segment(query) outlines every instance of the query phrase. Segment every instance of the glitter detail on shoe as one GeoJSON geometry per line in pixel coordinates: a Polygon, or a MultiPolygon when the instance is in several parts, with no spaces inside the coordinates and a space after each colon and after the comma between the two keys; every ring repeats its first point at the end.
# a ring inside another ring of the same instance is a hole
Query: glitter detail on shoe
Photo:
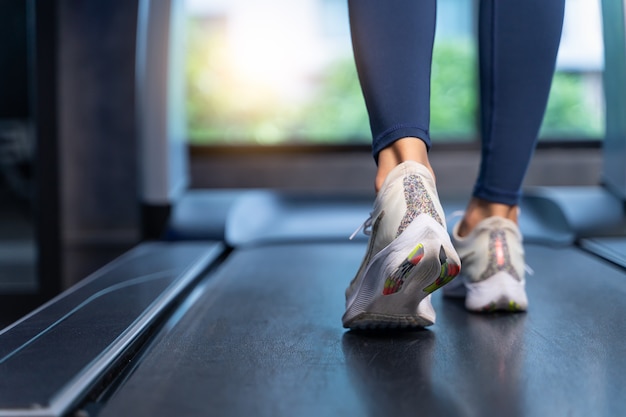
{"type": "Polygon", "coordinates": [[[404,177],[403,181],[405,201],[406,201],[407,210],[401,221],[397,232],[396,237],[400,235],[413,220],[421,213],[426,213],[443,226],[443,222],[436,210],[435,206],[421,179],[418,175],[412,174],[404,177]]]}
{"type": "Polygon", "coordinates": [[[424,247],[421,243],[416,246],[398,268],[386,279],[383,290],[383,295],[389,295],[398,292],[402,287],[405,281],[405,279],[412,269],[420,262],[424,255],[424,247]]]}
{"type": "Polygon", "coordinates": [[[483,280],[492,276],[498,272],[503,271],[507,273],[519,281],[521,279],[511,263],[509,249],[504,231],[502,230],[493,230],[490,234],[488,250],[488,266],[484,273],[482,274],[480,279],[483,280]]]}
{"type": "Polygon", "coordinates": [[[431,293],[452,281],[460,272],[460,266],[455,263],[451,262],[447,257],[443,248],[441,247],[439,256],[441,264],[441,268],[439,277],[431,284],[425,288],[424,288],[423,292],[431,293]]]}

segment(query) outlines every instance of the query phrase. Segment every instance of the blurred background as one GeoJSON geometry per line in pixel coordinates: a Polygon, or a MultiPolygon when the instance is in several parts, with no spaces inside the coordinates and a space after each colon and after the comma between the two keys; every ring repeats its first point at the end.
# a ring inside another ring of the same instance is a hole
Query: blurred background
{"type": "MultiPolygon", "coordinates": [[[[3,317],[18,316],[78,281],[145,238],[147,213],[143,204],[141,163],[145,150],[140,142],[136,90],[138,1],[0,0],[0,301],[3,317]]],[[[176,27],[177,43],[168,62],[175,62],[181,105],[173,109],[184,143],[189,175],[184,186],[193,189],[269,188],[328,193],[350,192],[373,195],[374,164],[370,154],[369,126],[352,58],[346,0],[267,0],[182,0],[176,27]]],[[[600,0],[568,0],[557,70],[541,135],[541,143],[527,179],[527,185],[596,185],[600,181],[605,120],[602,77],[604,65],[600,0]]],[[[433,160],[442,194],[461,198],[469,193],[477,167],[479,139],[477,98],[476,3],[462,0],[439,0],[431,100],[432,112],[433,160]]]]}
{"type": "MultiPolygon", "coordinates": [[[[260,4],[251,0],[222,1],[188,0],[188,47],[186,77],[189,86],[187,103],[189,138],[192,144],[287,144],[291,143],[366,144],[370,142],[367,118],[353,63],[346,2],[341,0],[305,0],[297,2],[274,0],[260,4]]],[[[602,89],[603,47],[599,0],[568,0],[565,24],[558,61],[558,67],[541,136],[543,140],[561,141],[584,140],[601,140],[603,133],[603,96],[602,89]]],[[[475,3],[461,0],[439,0],[432,83],[432,133],[438,142],[468,143],[478,140],[475,3]]]]}

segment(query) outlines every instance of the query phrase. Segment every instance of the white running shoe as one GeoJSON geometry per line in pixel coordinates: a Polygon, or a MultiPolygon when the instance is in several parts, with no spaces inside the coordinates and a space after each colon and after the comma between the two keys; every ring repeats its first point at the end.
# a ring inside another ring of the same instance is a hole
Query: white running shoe
{"type": "Polygon", "coordinates": [[[479,223],[471,233],[464,237],[459,237],[458,232],[460,222],[456,224],[453,230],[452,240],[461,260],[463,271],[455,282],[444,289],[444,295],[452,297],[465,297],[465,305],[468,310],[477,312],[508,311],[525,311],[528,305],[528,301],[525,289],[525,274],[524,252],[521,233],[516,223],[501,217],[489,217],[479,223]]]}
{"type": "Polygon", "coordinates": [[[370,218],[365,223],[365,232],[371,234],[365,257],[355,277],[346,290],[346,311],[342,319],[344,327],[354,329],[421,327],[432,325],[435,320],[435,313],[430,300],[430,294],[453,279],[460,271],[460,261],[446,230],[444,213],[439,201],[433,177],[426,167],[416,162],[408,161],[399,165],[390,172],[377,196],[370,218]]]}

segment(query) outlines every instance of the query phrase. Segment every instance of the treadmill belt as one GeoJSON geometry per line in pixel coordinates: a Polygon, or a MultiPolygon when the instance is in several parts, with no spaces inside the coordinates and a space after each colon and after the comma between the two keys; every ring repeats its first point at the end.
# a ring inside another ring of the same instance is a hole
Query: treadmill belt
{"type": "Polygon", "coordinates": [[[599,238],[593,238],[581,239],[580,246],[605,259],[623,267],[626,268],[626,237],[601,237],[599,238]]]}
{"type": "Polygon", "coordinates": [[[626,272],[578,249],[526,245],[528,263],[535,271],[528,279],[529,313],[481,315],[466,312],[461,301],[444,298],[436,292],[432,301],[438,313],[437,324],[425,330],[381,334],[349,332],[340,326],[344,305],[343,291],[357,269],[365,249],[363,242],[279,244],[236,249],[219,268],[208,275],[154,338],[128,376],[103,406],[100,416],[407,416],[621,416],[626,409],[626,272]]]}

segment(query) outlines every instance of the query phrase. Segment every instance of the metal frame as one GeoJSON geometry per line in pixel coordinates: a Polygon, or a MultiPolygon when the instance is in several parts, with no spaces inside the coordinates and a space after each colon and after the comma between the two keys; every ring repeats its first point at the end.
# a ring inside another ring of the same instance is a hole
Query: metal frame
{"type": "Polygon", "coordinates": [[[138,126],[140,145],[140,160],[142,201],[149,204],[167,204],[187,187],[186,134],[183,113],[184,104],[183,61],[179,56],[184,48],[170,46],[183,44],[183,34],[180,22],[182,15],[182,2],[178,0],[168,0],[160,1],[140,0],[139,6],[137,38],[136,79],[138,126]]]}
{"type": "Polygon", "coordinates": [[[179,0],[165,0],[161,1],[139,0],[138,16],[136,66],[137,125],[139,136],[140,179],[143,237],[149,239],[159,238],[170,213],[172,202],[188,188],[188,168],[186,138],[184,79],[184,30],[184,3],[179,0]]]}
{"type": "Polygon", "coordinates": [[[626,201],[626,28],[626,12],[623,0],[602,0],[603,32],[605,51],[604,85],[606,106],[606,136],[604,142],[604,157],[603,182],[609,191],[621,200],[626,201]]]}

